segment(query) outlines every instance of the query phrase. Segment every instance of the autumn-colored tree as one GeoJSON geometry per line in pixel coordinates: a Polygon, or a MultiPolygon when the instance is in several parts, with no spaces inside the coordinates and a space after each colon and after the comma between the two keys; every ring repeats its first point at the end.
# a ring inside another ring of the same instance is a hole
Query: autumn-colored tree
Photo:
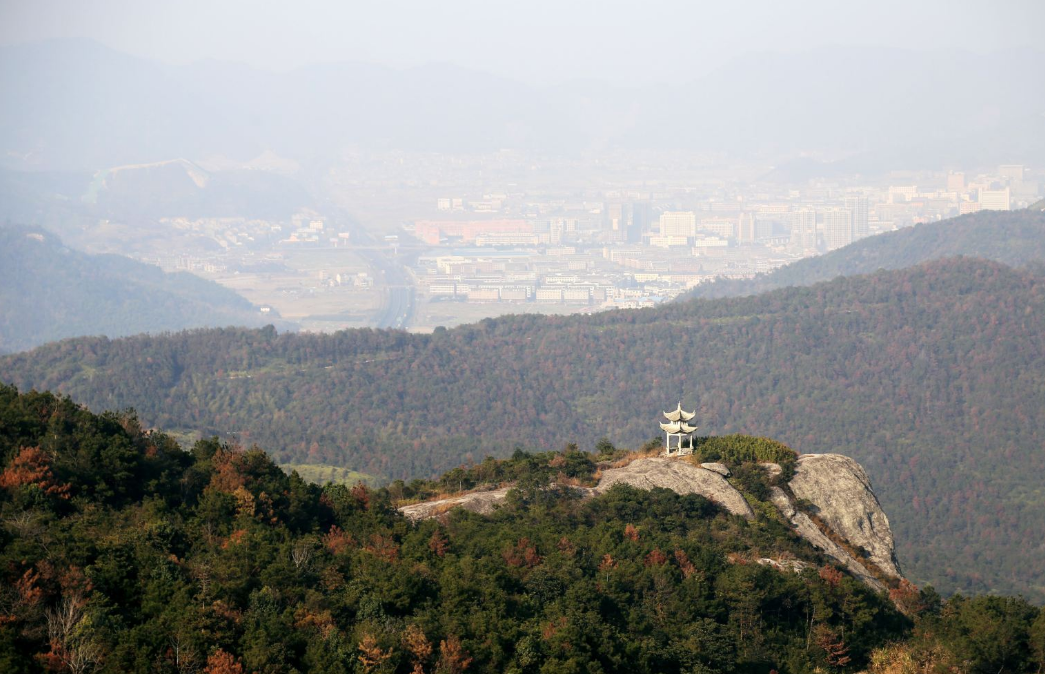
{"type": "Polygon", "coordinates": [[[835,588],[839,585],[843,577],[842,571],[832,566],[824,566],[819,571],[819,575],[830,587],[835,588]]]}
{"type": "Polygon", "coordinates": [[[689,578],[696,572],[696,568],[687,555],[682,549],[676,549],[674,555],[684,578],[689,578]]]}
{"type": "Polygon", "coordinates": [[[907,615],[914,615],[926,609],[919,590],[914,584],[905,579],[901,579],[898,585],[889,591],[889,597],[900,610],[907,615]]]}
{"type": "Polygon", "coordinates": [[[337,555],[355,546],[355,539],[336,525],[332,525],[328,533],[323,536],[323,545],[331,554],[337,555]]]}
{"type": "Polygon", "coordinates": [[[58,484],[51,468],[51,458],[38,447],[23,447],[6,468],[0,475],[0,487],[13,490],[23,486],[33,485],[37,487],[46,494],[56,496],[63,499],[68,499],[70,494],[70,486],[66,484],[58,484]]]}
{"type": "Polygon", "coordinates": [[[663,552],[656,548],[646,556],[644,562],[646,566],[661,566],[667,562],[667,557],[663,552]]]}
{"type": "Polygon", "coordinates": [[[627,539],[634,542],[637,542],[639,538],[639,533],[637,527],[630,523],[625,526],[624,534],[627,539]]]}
{"type": "Polygon", "coordinates": [[[211,459],[214,469],[209,487],[225,493],[234,493],[238,489],[244,487],[246,483],[246,479],[240,469],[240,459],[243,454],[242,449],[236,446],[221,446],[211,459]]]}
{"type": "Polygon", "coordinates": [[[542,558],[528,538],[524,537],[519,539],[515,545],[505,550],[502,554],[504,560],[510,567],[522,567],[531,568],[541,564],[542,558]]]}
{"type": "Polygon", "coordinates": [[[403,637],[404,645],[406,649],[411,655],[413,666],[412,674],[424,674],[423,666],[431,656],[433,651],[433,646],[419,626],[412,624],[406,628],[403,637]]]}
{"type": "Polygon", "coordinates": [[[468,668],[472,661],[472,659],[464,649],[460,640],[457,636],[451,635],[447,639],[440,641],[440,656],[435,670],[437,674],[460,674],[468,668]]]}
{"type": "Polygon", "coordinates": [[[207,665],[204,669],[204,674],[244,674],[244,669],[242,663],[235,657],[219,648],[208,657],[207,665]]]}
{"type": "Polygon", "coordinates": [[[819,624],[813,631],[813,642],[823,651],[826,663],[830,666],[841,668],[845,667],[851,660],[848,647],[838,633],[826,624],[819,624]]]}
{"type": "Polygon", "coordinates": [[[399,555],[399,547],[392,538],[381,534],[376,533],[371,536],[369,544],[364,547],[365,551],[387,562],[392,563],[397,562],[399,555]]]}
{"type": "Polygon", "coordinates": [[[387,651],[380,648],[377,640],[371,633],[366,632],[357,647],[360,652],[358,658],[365,672],[370,672],[392,657],[394,651],[390,647],[387,651]]]}
{"type": "Polygon", "coordinates": [[[361,483],[358,483],[351,488],[350,495],[361,509],[366,510],[369,508],[371,498],[370,491],[366,485],[361,483]]]}
{"type": "Polygon", "coordinates": [[[430,550],[440,558],[444,556],[448,550],[449,544],[447,538],[443,535],[441,531],[437,529],[429,539],[428,546],[430,550]]]}

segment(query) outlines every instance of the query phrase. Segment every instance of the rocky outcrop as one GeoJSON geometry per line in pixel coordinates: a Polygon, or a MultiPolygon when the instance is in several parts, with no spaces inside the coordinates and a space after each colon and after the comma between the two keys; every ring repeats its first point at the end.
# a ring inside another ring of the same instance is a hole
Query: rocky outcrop
{"type": "Polygon", "coordinates": [[[711,462],[707,463],[701,463],[700,465],[702,468],[716,472],[726,477],[730,477],[731,473],[725,465],[721,463],[711,462]]]}
{"type": "Polygon", "coordinates": [[[795,497],[808,501],[816,507],[818,517],[836,533],[854,547],[867,552],[867,559],[887,575],[898,578],[902,576],[895,554],[894,541],[888,519],[882,509],[863,468],[851,458],[834,454],[810,454],[799,457],[795,473],[789,485],[795,497]]]}
{"type": "Polygon", "coordinates": [[[760,558],[755,560],[757,564],[774,568],[783,572],[789,572],[799,574],[809,568],[813,568],[814,565],[800,560],[790,559],[760,558]]]}
{"type": "Polygon", "coordinates": [[[771,500],[781,513],[794,527],[797,534],[801,537],[846,568],[852,575],[876,590],[882,590],[886,587],[875,577],[867,567],[850,554],[847,550],[827,536],[805,513],[797,511],[790,499],[784,491],[778,487],[772,487],[771,500]]]}
{"type": "MultiPolygon", "coordinates": [[[[725,478],[719,471],[696,466],[684,460],[664,457],[636,459],[624,467],[605,469],[598,484],[594,488],[584,490],[588,496],[604,493],[617,483],[622,483],[646,490],[658,487],[670,489],[680,494],[698,494],[717,503],[733,514],[750,519],[754,517],[754,513],[742,495],[725,478]]],[[[495,490],[474,492],[454,497],[404,506],[398,508],[408,519],[419,520],[434,517],[456,507],[482,514],[489,514],[506,497],[508,487],[495,490]]]]}
{"type": "Polygon", "coordinates": [[[665,457],[636,459],[624,467],[604,470],[598,485],[593,489],[597,493],[603,493],[615,484],[622,483],[646,490],[658,487],[670,489],[680,494],[698,494],[717,503],[733,514],[752,520],[754,513],[742,495],[719,472],[694,465],[688,461],[665,457]]]}
{"type": "MultiPolygon", "coordinates": [[[[825,454],[799,456],[794,477],[788,485],[795,497],[806,500],[816,508],[818,518],[828,529],[823,529],[806,514],[798,509],[787,492],[779,487],[771,488],[771,501],[800,536],[844,567],[854,576],[876,590],[886,589],[881,579],[887,576],[901,577],[894,550],[891,529],[864,471],[855,461],[840,455],[825,454]],[[866,556],[851,553],[850,550],[866,552],[866,556]]],[[[604,468],[597,486],[583,490],[587,496],[601,495],[620,482],[644,490],[662,487],[683,494],[698,494],[720,505],[732,514],[753,520],[754,512],[742,494],[727,481],[728,469],[720,464],[704,464],[698,466],[684,459],[664,457],[646,457],[617,468],[604,468]]],[[[400,507],[400,511],[412,521],[437,516],[457,507],[482,514],[489,514],[506,498],[509,487],[488,491],[479,491],[444,499],[400,507]]],[[[775,464],[764,464],[769,475],[778,474],[780,467],[775,464]]]]}
{"type": "Polygon", "coordinates": [[[510,488],[502,488],[494,490],[473,492],[449,498],[408,505],[400,507],[399,511],[407,518],[414,521],[432,518],[444,513],[453,508],[460,508],[481,514],[490,514],[505,498],[510,488]]]}

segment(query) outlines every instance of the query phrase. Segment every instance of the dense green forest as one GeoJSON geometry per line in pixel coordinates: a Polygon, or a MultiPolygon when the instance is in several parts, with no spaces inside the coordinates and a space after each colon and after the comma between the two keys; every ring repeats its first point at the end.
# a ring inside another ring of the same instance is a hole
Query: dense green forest
{"type": "Polygon", "coordinates": [[[71,336],[104,334],[110,337],[195,327],[228,325],[261,326],[265,319],[254,306],[232,291],[188,273],[164,273],[160,268],[115,255],[90,255],[64,247],[54,235],[38,230],[0,226],[0,352],[13,352],[71,336]]]}
{"type": "Polygon", "coordinates": [[[937,222],[925,223],[867,238],[818,257],[807,258],[755,278],[743,280],[725,280],[699,286],[689,293],[688,297],[714,298],[751,295],[790,286],[805,286],[843,276],[872,273],[881,269],[899,269],[938,259],[959,256],[969,256],[1001,262],[1013,266],[1045,262],[1045,213],[1038,207],[1011,212],[983,211],[937,222]]]}
{"type": "MultiPolygon", "coordinates": [[[[295,672],[701,672],[945,672],[1015,674],[1038,672],[1045,661],[1045,613],[1020,599],[996,597],[954,598],[944,604],[933,590],[900,583],[889,593],[876,594],[826,561],[765,507],[753,521],[729,515],[705,498],[658,489],[648,493],[621,485],[589,501],[549,481],[557,472],[590,477],[599,457],[572,449],[536,454],[520,451],[491,471],[516,482],[505,505],[488,518],[459,510],[414,524],[396,513],[391,490],[339,485],[320,487],[280,470],[263,452],[205,439],[186,452],[164,434],[143,431],[132,412],[92,414],[67,399],[0,386],[0,670],[7,672],[198,672],[224,674],[295,672]],[[790,561],[794,572],[756,563],[766,557],[790,561]]],[[[716,440],[717,455],[739,461],[762,444],[740,438],[716,440]]],[[[612,456],[615,449],[602,442],[599,453],[612,456]]]]}
{"type": "Polygon", "coordinates": [[[0,379],[20,387],[59,390],[96,410],[135,407],[147,426],[259,442],[281,462],[338,465],[387,479],[428,477],[489,455],[508,457],[516,445],[557,449],[565,436],[589,448],[603,435],[616,444],[636,446],[658,434],[657,416],[680,399],[697,408],[702,433],[723,434],[737,432],[778,438],[801,452],[841,452],[863,463],[894,526],[906,573],[918,583],[930,582],[942,592],[1020,592],[1038,602],[1045,600],[1045,559],[1031,541],[1045,540],[1045,453],[1045,282],[1032,271],[1017,271],[996,263],[961,258],[744,298],[682,302],[650,310],[577,317],[509,317],[427,335],[358,329],[330,335],[279,334],[274,330],[211,330],[124,339],[74,339],[0,359],[0,379]]]}

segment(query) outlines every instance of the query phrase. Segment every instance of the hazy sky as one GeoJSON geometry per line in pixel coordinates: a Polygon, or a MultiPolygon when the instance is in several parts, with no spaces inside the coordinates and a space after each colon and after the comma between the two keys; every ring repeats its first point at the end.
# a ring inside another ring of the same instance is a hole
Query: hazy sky
{"type": "Polygon", "coordinates": [[[496,0],[283,0],[0,0],[0,45],[57,37],[87,37],[128,53],[178,64],[212,57],[281,71],[312,62],[356,60],[400,66],[442,61],[544,84],[585,77],[624,83],[689,79],[742,54],[759,51],[794,51],[835,44],[925,48],[963,48],[978,52],[1014,47],[1038,47],[1045,22],[1045,0],[879,0],[874,2],[842,0],[746,0],[690,1],[496,0]]]}

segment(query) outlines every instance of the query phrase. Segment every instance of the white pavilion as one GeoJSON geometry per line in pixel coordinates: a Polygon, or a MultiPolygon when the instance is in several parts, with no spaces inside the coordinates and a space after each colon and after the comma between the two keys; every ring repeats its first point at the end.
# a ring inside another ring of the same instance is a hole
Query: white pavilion
{"type": "Polygon", "coordinates": [[[665,448],[665,455],[679,455],[692,453],[692,444],[683,452],[683,438],[689,438],[699,427],[687,423],[695,417],[695,412],[687,412],[681,409],[681,400],[676,408],[673,412],[662,412],[663,416],[667,419],[667,423],[661,422],[660,427],[666,433],[665,448]],[[677,438],[673,453],[671,439],[677,438]]]}

